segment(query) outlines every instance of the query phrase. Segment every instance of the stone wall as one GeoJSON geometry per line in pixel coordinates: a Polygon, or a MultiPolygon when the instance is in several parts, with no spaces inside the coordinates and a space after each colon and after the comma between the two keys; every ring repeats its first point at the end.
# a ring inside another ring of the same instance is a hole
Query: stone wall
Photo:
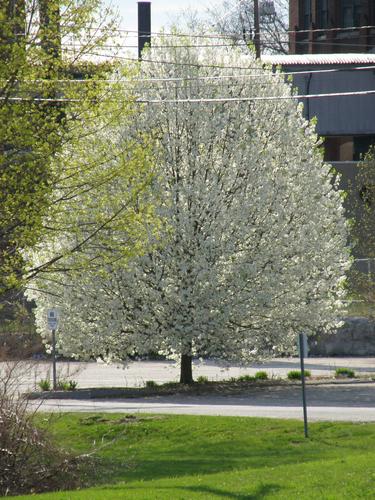
{"type": "Polygon", "coordinates": [[[353,317],[344,319],[345,323],[336,333],[328,334],[320,334],[309,338],[309,354],[313,355],[330,356],[375,356],[375,320],[362,317],[353,317]]]}

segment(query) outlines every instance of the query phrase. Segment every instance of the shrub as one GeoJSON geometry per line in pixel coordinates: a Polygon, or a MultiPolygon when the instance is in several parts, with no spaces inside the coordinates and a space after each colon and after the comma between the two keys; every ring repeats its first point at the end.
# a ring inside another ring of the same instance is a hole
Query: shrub
{"type": "Polygon", "coordinates": [[[158,386],[158,384],[153,380],[149,380],[145,382],[145,386],[148,388],[154,388],[158,386]]]}
{"type": "MultiPolygon", "coordinates": [[[[302,377],[300,376],[302,375],[300,370],[292,370],[288,372],[287,377],[290,380],[301,380],[302,377]]],[[[311,372],[308,370],[304,370],[304,375],[305,377],[309,377],[311,376],[311,372]]]]}
{"type": "Polygon", "coordinates": [[[57,390],[61,390],[65,391],[69,390],[69,382],[66,380],[62,379],[58,379],[56,383],[56,386],[57,390]]]}
{"type": "Polygon", "coordinates": [[[355,378],[355,374],[354,370],[347,368],[337,368],[335,371],[335,377],[337,378],[344,377],[351,378],[355,378]]]}
{"type": "Polygon", "coordinates": [[[238,381],[254,381],[256,380],[255,377],[247,374],[245,375],[241,375],[243,376],[238,377],[238,381]]]}
{"type": "Polygon", "coordinates": [[[255,379],[258,380],[267,380],[268,378],[268,373],[265,371],[259,371],[255,373],[255,379]]]}
{"type": "Polygon", "coordinates": [[[201,384],[208,383],[209,381],[208,377],[204,376],[198,376],[196,380],[196,382],[201,384]]]}
{"type": "Polygon", "coordinates": [[[51,389],[51,383],[49,379],[41,379],[38,383],[39,388],[43,391],[50,391],[51,389]]]}
{"type": "Polygon", "coordinates": [[[76,389],[78,385],[78,382],[73,380],[69,380],[68,385],[68,390],[70,390],[71,391],[76,389]]]}
{"type": "Polygon", "coordinates": [[[58,448],[48,434],[48,419],[43,429],[35,425],[35,409],[31,409],[28,398],[19,393],[18,389],[25,374],[25,364],[15,363],[7,363],[2,369],[0,376],[0,496],[6,496],[27,493],[49,491],[76,487],[82,484],[81,477],[83,473],[81,466],[83,462],[82,458],[71,454],[58,448]]]}

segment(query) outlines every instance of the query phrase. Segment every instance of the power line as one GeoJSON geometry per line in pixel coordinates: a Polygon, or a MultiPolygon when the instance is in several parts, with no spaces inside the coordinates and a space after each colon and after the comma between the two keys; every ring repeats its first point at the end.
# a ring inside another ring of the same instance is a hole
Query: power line
{"type": "MultiPolygon", "coordinates": [[[[308,29],[294,30],[282,30],[282,33],[291,34],[315,33],[330,32],[345,32],[362,30],[367,29],[375,29],[375,25],[362,25],[360,26],[343,27],[321,28],[308,29]]],[[[228,33],[224,34],[218,33],[198,34],[192,33],[176,33],[160,31],[155,31],[150,33],[151,35],[162,36],[201,38],[227,38],[240,37],[241,35],[237,32],[228,33]]],[[[115,28],[111,31],[130,34],[128,33],[134,33],[134,35],[129,36],[138,36],[138,30],[129,29],[123,28],[115,28]]],[[[88,29],[96,30],[100,28],[92,27],[88,29]]],[[[139,35],[142,36],[149,36],[147,35],[139,35]]]]}
{"type": "MultiPolygon", "coordinates": [[[[210,76],[184,77],[149,78],[133,78],[128,81],[113,79],[52,79],[17,80],[13,83],[45,83],[51,86],[55,83],[65,83],[93,85],[97,83],[103,83],[123,85],[130,84],[137,82],[154,83],[200,81],[215,81],[237,79],[256,78],[265,77],[263,78],[289,76],[323,74],[358,71],[375,70],[375,65],[369,65],[367,66],[358,66],[346,68],[336,68],[313,70],[290,71],[270,72],[272,71],[265,72],[262,67],[254,67],[240,68],[243,69],[260,71],[256,74],[237,74],[210,76]]],[[[225,69],[225,67],[220,68],[225,69]]]]}
{"type": "MultiPolygon", "coordinates": [[[[203,35],[153,32],[152,34],[173,37],[206,38],[213,39],[237,39],[237,43],[246,43],[238,33],[233,33],[224,35],[216,34],[207,34],[203,35]]],[[[369,44],[340,41],[335,41],[313,40],[311,43],[318,46],[334,46],[343,47],[374,48],[375,44],[369,44]]],[[[375,26],[360,26],[362,27],[320,29],[291,31],[284,31],[279,34],[282,36],[292,33],[300,34],[302,33],[336,31],[342,31],[375,28],[375,26]]],[[[110,49],[118,49],[122,48],[133,49],[137,49],[139,45],[123,44],[104,44],[101,48],[110,49]]],[[[158,45],[153,48],[161,48],[168,47],[172,48],[205,47],[210,47],[212,46],[207,44],[203,45],[181,45],[169,46],[158,45]]],[[[262,46],[273,48],[272,41],[267,40],[267,35],[263,36],[263,40],[260,41],[262,46]]],[[[62,47],[76,47],[84,50],[85,45],[79,45],[64,43],[62,47]]],[[[290,44],[290,39],[285,40],[279,39],[274,43],[282,45],[286,45],[290,44]]],[[[309,40],[292,40],[295,45],[306,45],[309,40]]],[[[231,46],[231,44],[215,44],[211,47],[220,47],[231,46]]],[[[360,37],[370,38],[375,36],[371,34],[364,34],[360,37]]],[[[113,31],[126,32],[128,31],[116,29],[113,31]]],[[[135,30],[130,31],[137,33],[135,30]]],[[[90,42],[91,46],[94,42],[90,42]]],[[[136,35],[129,35],[135,37],[136,35]]]]}
{"type": "MultiPolygon", "coordinates": [[[[310,41],[306,39],[306,40],[297,41],[293,41],[293,44],[300,45],[309,45],[307,44],[322,46],[328,46],[347,47],[370,48],[374,48],[375,44],[364,43],[360,44],[354,41],[350,43],[337,42],[333,41],[326,41],[316,40],[310,41]]],[[[279,40],[278,43],[285,45],[290,44],[290,40],[279,40]]],[[[272,45],[270,41],[261,42],[262,46],[269,44],[270,48],[272,45]]],[[[372,37],[375,38],[375,35],[372,37]]]]}
{"type": "MultiPolygon", "coordinates": [[[[229,69],[245,70],[254,69],[262,71],[262,67],[240,66],[229,66],[192,63],[184,63],[172,61],[151,59],[142,58],[142,62],[145,63],[171,65],[186,67],[207,68],[224,70],[229,69]]],[[[292,75],[316,73],[326,73],[351,70],[351,68],[329,68],[331,69],[311,70],[307,70],[291,72],[281,72],[276,74],[288,75],[292,75]]],[[[119,60],[128,61],[139,63],[138,58],[118,55],[115,55],[114,58],[119,60]]],[[[87,55],[102,57],[111,57],[111,55],[93,52],[87,55]]],[[[271,66],[283,66],[279,62],[278,64],[262,63],[271,66]]],[[[371,66],[363,66],[363,70],[369,69],[371,66]]],[[[287,60],[284,65],[288,65],[287,60]]],[[[335,64],[334,62],[330,64],[335,64]]]]}
{"type": "MultiPolygon", "coordinates": [[[[328,93],[300,95],[301,94],[276,96],[262,96],[240,97],[199,98],[167,99],[144,99],[140,98],[130,102],[141,104],[162,104],[185,103],[204,103],[237,102],[266,101],[310,99],[337,97],[362,96],[375,95],[375,90],[368,90],[366,91],[356,91],[346,92],[328,93]]],[[[35,97],[31,98],[17,97],[6,97],[0,96],[0,100],[19,102],[59,102],[63,103],[74,102],[82,102],[82,100],[77,98],[45,98],[35,97]]],[[[116,99],[108,99],[112,102],[129,102],[116,99]]],[[[92,99],[93,102],[97,103],[97,99],[92,99]]]]}
{"type": "MultiPolygon", "coordinates": [[[[159,64],[166,64],[178,66],[189,67],[205,68],[228,69],[233,69],[246,70],[250,67],[242,66],[228,66],[207,64],[187,63],[178,63],[173,61],[159,60],[154,60],[150,59],[142,58],[142,62],[145,62],[159,64]]],[[[103,54],[94,52],[84,54],[88,55],[100,57],[112,57],[119,60],[128,61],[139,63],[138,58],[118,55],[107,54],[103,54]]]]}
{"type": "Polygon", "coordinates": [[[154,104],[159,103],[161,104],[166,103],[208,103],[231,102],[269,101],[284,100],[307,99],[311,99],[331,97],[361,96],[368,95],[375,95],[375,90],[371,90],[369,91],[361,91],[318,94],[299,95],[277,96],[262,96],[244,97],[222,98],[204,98],[168,99],[137,100],[137,102],[154,104]]]}
{"type": "MultiPolygon", "coordinates": [[[[307,29],[287,30],[280,30],[280,35],[289,34],[301,34],[318,33],[322,34],[330,32],[347,32],[365,30],[375,29],[375,25],[362,25],[360,26],[340,27],[307,29]]],[[[203,34],[191,33],[184,33],[161,31],[154,31],[149,33],[151,35],[169,37],[179,37],[202,38],[218,38],[216,39],[224,38],[237,38],[241,39],[242,35],[237,32],[221,33],[207,33],[203,34]]],[[[137,30],[122,28],[109,28],[105,26],[95,26],[82,24],[81,29],[87,31],[94,31],[99,33],[104,32],[105,36],[109,33],[124,33],[129,37],[147,37],[150,35],[139,35],[137,30]]],[[[60,28],[78,28],[74,25],[61,23],[60,28]]],[[[361,34],[361,36],[373,36],[370,34],[361,34]]]]}
{"type": "MultiPolygon", "coordinates": [[[[151,45],[152,49],[169,48],[204,48],[227,47],[233,47],[233,43],[227,43],[223,44],[219,43],[220,44],[214,43],[216,44],[202,44],[186,45],[188,44],[180,45],[157,45],[153,44],[151,45]]],[[[125,48],[129,49],[138,48],[138,45],[121,45],[117,44],[111,45],[107,45],[103,44],[97,48],[110,49],[114,49],[125,48]]],[[[84,45],[80,45],[68,43],[64,43],[62,48],[69,47],[84,48],[84,45]]],[[[242,40],[238,40],[246,46],[247,46],[246,42],[242,40]]]]}
{"type": "MultiPolygon", "coordinates": [[[[305,45],[310,43],[315,45],[322,46],[355,47],[362,48],[374,48],[375,44],[369,43],[343,42],[333,41],[315,40],[310,42],[307,40],[297,40],[293,41],[293,44],[298,45],[305,45]]],[[[151,43],[152,49],[169,48],[204,48],[227,47],[233,47],[234,42],[230,43],[201,44],[181,45],[156,45],[151,43]]],[[[104,44],[98,47],[100,49],[137,49],[139,45],[123,44],[104,44]]],[[[262,36],[260,43],[264,47],[268,47],[272,48],[275,44],[286,45],[290,45],[290,40],[284,40],[280,39],[272,43],[272,40],[267,40],[267,37],[262,36]]],[[[64,43],[63,48],[70,47],[82,49],[86,46],[72,43],[64,43]]],[[[236,45],[241,44],[245,47],[248,47],[248,43],[242,39],[238,39],[236,45]]],[[[367,35],[370,37],[375,38],[375,35],[367,35]]],[[[248,42],[253,42],[250,38],[248,42]]],[[[93,44],[89,44],[94,46],[93,44]]]]}

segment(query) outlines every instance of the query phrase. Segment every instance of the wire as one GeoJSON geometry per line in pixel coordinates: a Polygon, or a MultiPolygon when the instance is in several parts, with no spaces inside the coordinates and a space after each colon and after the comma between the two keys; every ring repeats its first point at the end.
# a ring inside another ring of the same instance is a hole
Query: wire
{"type": "MultiPolygon", "coordinates": [[[[257,74],[242,74],[226,75],[194,77],[177,77],[155,78],[134,78],[129,80],[129,82],[123,80],[109,79],[53,79],[17,80],[13,83],[48,83],[49,86],[55,83],[70,83],[79,84],[84,83],[90,85],[98,83],[104,83],[122,85],[131,84],[135,82],[160,83],[169,82],[202,81],[215,81],[237,79],[256,78],[274,76],[274,77],[303,75],[333,73],[347,72],[356,71],[375,70],[375,65],[370,65],[366,66],[360,66],[345,68],[336,68],[313,70],[308,70],[284,72],[285,71],[275,72],[266,72],[260,67],[248,67],[242,69],[261,71],[257,74]]],[[[279,62],[276,66],[280,66],[279,62]]]]}
{"type": "MultiPolygon", "coordinates": [[[[281,31],[284,33],[291,34],[333,32],[340,32],[355,31],[367,29],[375,29],[375,25],[362,25],[360,26],[343,27],[323,28],[306,29],[296,30],[289,30],[281,31]]],[[[240,36],[238,32],[235,32],[223,34],[210,33],[208,34],[176,33],[160,31],[151,31],[150,34],[155,35],[178,37],[205,38],[231,38],[236,36],[240,36]]],[[[111,31],[117,32],[130,33],[134,33],[134,35],[129,36],[138,36],[138,30],[129,29],[123,28],[115,28],[111,31]]],[[[96,30],[101,28],[95,27],[89,27],[88,29],[96,30]]],[[[148,37],[148,33],[147,35],[139,35],[142,37],[148,37]]]]}
{"type": "MultiPolygon", "coordinates": [[[[317,40],[310,42],[307,40],[294,40],[291,42],[289,39],[285,40],[280,39],[274,42],[281,45],[288,45],[291,43],[298,45],[306,45],[307,43],[311,43],[317,46],[330,46],[347,47],[370,48],[375,48],[375,44],[367,44],[363,43],[331,41],[317,40]]],[[[242,43],[247,44],[239,33],[232,33],[224,35],[216,34],[207,34],[203,35],[185,34],[154,32],[150,32],[150,35],[131,35],[129,36],[141,38],[143,37],[148,38],[152,34],[174,37],[206,38],[219,39],[231,39],[236,38],[238,43],[242,43]]],[[[309,30],[299,30],[295,31],[287,30],[280,33],[281,36],[287,35],[293,33],[299,34],[319,32],[324,33],[328,31],[344,31],[375,28],[375,26],[361,26],[361,27],[319,29],[309,30]]],[[[110,49],[117,48],[137,49],[138,45],[123,44],[109,45],[103,45],[102,48],[110,49]]],[[[260,44],[266,47],[272,48],[273,44],[264,37],[260,40],[260,44]]],[[[64,47],[69,46],[81,48],[85,45],[66,44],[65,42],[64,47]]],[[[369,38],[373,38],[374,34],[361,34],[361,37],[369,38]]],[[[177,45],[169,47],[179,48],[190,47],[186,45],[177,45]]],[[[195,45],[191,47],[209,47],[211,45],[195,45]]],[[[231,44],[216,44],[215,46],[231,46],[231,44]]],[[[126,30],[115,29],[112,31],[127,32],[126,30]]],[[[155,46],[153,47],[158,48],[166,47],[162,45],[155,46]]],[[[132,32],[137,33],[137,31],[131,30],[132,32]]]]}
{"type": "MultiPolygon", "coordinates": [[[[142,58],[142,62],[146,62],[158,64],[166,64],[178,66],[203,68],[204,67],[208,68],[225,69],[222,65],[196,64],[198,63],[179,63],[172,61],[158,60],[154,60],[142,58]]],[[[102,54],[94,52],[84,54],[88,55],[100,57],[111,57],[120,60],[136,62],[140,62],[138,58],[118,55],[106,54],[102,54]]],[[[227,66],[226,64],[225,68],[229,69],[233,69],[246,70],[250,67],[240,66],[227,66]]]]}
{"type": "MultiPolygon", "coordinates": [[[[371,43],[357,43],[354,41],[350,43],[334,41],[315,40],[310,42],[308,39],[304,40],[296,40],[292,42],[289,40],[283,40],[279,39],[272,44],[272,40],[268,40],[264,37],[260,41],[260,46],[272,48],[276,45],[288,45],[292,43],[296,45],[302,45],[311,44],[319,46],[329,46],[367,48],[374,48],[375,44],[371,43]]],[[[165,48],[204,48],[227,47],[233,47],[233,43],[202,44],[186,45],[156,45],[151,43],[152,48],[156,49],[165,48]]],[[[122,44],[104,44],[97,48],[102,49],[138,49],[138,45],[122,44]]],[[[81,49],[85,46],[72,43],[64,43],[62,48],[71,47],[81,49]]],[[[248,47],[248,43],[242,39],[238,39],[235,44],[241,44],[245,47],[248,47]]],[[[92,42],[91,45],[95,45],[92,42]]]]}
{"type": "MultiPolygon", "coordinates": [[[[359,44],[354,41],[350,43],[337,42],[331,41],[324,41],[316,40],[310,41],[307,39],[300,41],[292,41],[294,42],[279,40],[278,43],[284,45],[292,43],[298,45],[308,45],[327,46],[332,47],[330,46],[346,47],[369,48],[374,48],[375,44],[359,44]]],[[[261,42],[262,46],[269,44],[270,47],[272,47],[271,42],[261,42]]]]}
{"type": "Polygon", "coordinates": [[[223,98],[207,98],[197,99],[193,98],[179,99],[161,99],[139,100],[135,102],[148,103],[199,103],[206,103],[229,102],[237,102],[260,101],[290,100],[301,99],[310,99],[330,97],[362,96],[367,95],[375,95],[375,90],[368,91],[342,92],[337,93],[315,94],[302,95],[274,96],[263,96],[245,97],[223,98]]]}
{"type": "MultiPolygon", "coordinates": [[[[210,38],[233,38],[235,37],[242,38],[238,32],[220,33],[207,33],[203,34],[170,32],[164,31],[152,31],[148,33],[140,36],[138,30],[122,28],[114,28],[110,27],[110,32],[124,33],[130,37],[148,38],[151,35],[170,37],[210,38]]],[[[282,30],[280,34],[300,34],[319,33],[323,34],[329,32],[347,32],[354,31],[375,29],[375,25],[363,25],[359,26],[341,27],[307,29],[287,30],[282,30]]],[[[103,30],[107,35],[109,28],[105,26],[95,26],[82,24],[81,29],[86,31],[91,30],[99,33],[103,30]]],[[[72,28],[77,29],[76,25],[60,23],[60,28],[72,28]]],[[[371,36],[371,34],[364,34],[364,36],[371,36]]]]}
{"type": "MultiPolygon", "coordinates": [[[[210,44],[178,45],[159,45],[151,44],[153,49],[168,48],[204,48],[227,47],[233,47],[233,43],[227,43],[225,44],[210,44]]],[[[102,45],[97,48],[110,49],[116,48],[117,49],[121,48],[125,48],[129,49],[138,48],[138,45],[102,45]]],[[[75,44],[65,43],[64,42],[63,47],[70,47],[81,48],[85,46],[75,44]]],[[[247,46],[246,42],[240,40],[238,41],[242,43],[247,46]]]]}
{"type": "MultiPolygon", "coordinates": [[[[262,68],[256,68],[249,66],[228,66],[203,64],[191,63],[183,63],[172,61],[149,59],[142,58],[142,62],[157,64],[174,65],[176,66],[204,68],[221,69],[236,69],[241,70],[258,69],[260,70],[262,68]]],[[[86,55],[101,57],[112,57],[118,60],[129,61],[140,63],[138,58],[126,56],[106,54],[102,54],[95,52],[86,55]]],[[[346,71],[350,68],[340,68],[336,69],[332,69],[320,70],[306,70],[298,72],[285,72],[281,73],[285,75],[308,74],[315,72],[317,73],[320,72],[346,71]]],[[[282,63],[273,64],[269,63],[264,63],[265,65],[278,66],[282,66],[282,63]]],[[[286,60],[285,65],[289,64],[286,60]]],[[[375,53],[374,56],[375,59],[375,53]]]]}
{"type": "MultiPolygon", "coordinates": [[[[231,102],[269,101],[284,100],[313,99],[319,98],[342,97],[375,95],[375,90],[368,90],[366,91],[359,91],[317,94],[299,95],[299,94],[283,96],[259,96],[245,97],[195,98],[173,99],[143,99],[141,98],[134,101],[134,103],[145,104],[188,103],[208,103],[231,102]]],[[[0,100],[4,100],[18,102],[59,102],[63,103],[74,102],[81,102],[81,99],[63,98],[44,98],[4,97],[0,96],[0,100]]],[[[112,102],[128,102],[117,99],[111,99],[112,102]]],[[[93,99],[93,102],[97,102],[97,99],[93,99]]]]}

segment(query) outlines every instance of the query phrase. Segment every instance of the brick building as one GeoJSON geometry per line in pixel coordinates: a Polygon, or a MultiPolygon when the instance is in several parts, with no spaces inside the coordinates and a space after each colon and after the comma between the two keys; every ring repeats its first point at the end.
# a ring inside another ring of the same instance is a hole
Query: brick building
{"type": "Polygon", "coordinates": [[[290,54],[298,54],[371,52],[375,52],[375,0],[290,0],[289,4],[290,16],[290,54]]]}
{"type": "MultiPolygon", "coordinates": [[[[293,75],[293,84],[303,104],[304,116],[309,120],[317,118],[316,130],[319,136],[324,139],[324,157],[341,175],[341,188],[347,190],[348,194],[346,205],[349,217],[359,218],[361,214],[351,211],[350,206],[358,206],[355,200],[360,201],[363,188],[357,183],[358,162],[371,146],[375,146],[375,34],[375,0],[289,0],[290,14],[290,55],[263,55],[262,60],[293,75]],[[319,98],[307,98],[311,95],[319,98]]],[[[370,274],[369,267],[371,263],[371,272],[375,272],[375,260],[356,250],[355,254],[358,259],[358,268],[370,274]]]]}
{"type": "Polygon", "coordinates": [[[292,79],[299,95],[347,93],[362,93],[362,95],[327,97],[316,99],[301,99],[304,105],[304,113],[307,119],[317,117],[317,133],[325,139],[325,159],[330,162],[346,162],[346,169],[354,170],[349,162],[357,162],[375,142],[375,97],[372,93],[375,89],[375,0],[289,0],[290,54],[285,56],[263,56],[263,61],[283,67],[286,72],[296,73],[292,79]],[[365,91],[370,91],[370,95],[365,95],[365,91]]]}

